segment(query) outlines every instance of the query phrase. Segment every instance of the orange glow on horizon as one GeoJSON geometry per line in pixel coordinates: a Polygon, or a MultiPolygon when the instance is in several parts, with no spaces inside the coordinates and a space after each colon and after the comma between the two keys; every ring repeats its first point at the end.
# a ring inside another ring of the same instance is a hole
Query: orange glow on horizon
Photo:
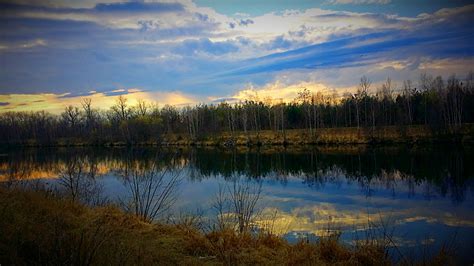
{"type": "MultiPolygon", "coordinates": [[[[109,95],[92,91],[91,94],[86,96],[67,96],[70,94],[54,94],[50,93],[32,94],[8,94],[0,95],[0,102],[8,103],[0,107],[0,112],[17,111],[45,111],[53,113],[60,113],[69,105],[81,107],[81,100],[85,98],[91,99],[93,108],[105,110],[115,105],[118,95],[109,95]]],[[[156,103],[160,105],[175,105],[177,106],[189,104],[194,104],[198,102],[194,97],[186,95],[180,92],[149,92],[133,88],[131,89],[121,89],[112,91],[108,93],[119,93],[126,98],[128,106],[133,106],[137,104],[139,100],[144,100],[150,103],[156,103]]]]}

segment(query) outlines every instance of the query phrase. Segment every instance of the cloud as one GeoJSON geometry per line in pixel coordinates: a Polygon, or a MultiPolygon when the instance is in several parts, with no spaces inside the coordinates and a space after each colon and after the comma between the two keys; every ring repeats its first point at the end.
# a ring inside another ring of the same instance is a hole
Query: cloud
{"type": "Polygon", "coordinates": [[[286,50],[293,46],[294,43],[291,41],[284,38],[286,37],[282,36],[279,36],[267,43],[265,45],[268,50],[275,50],[279,49],[286,50]]]}
{"type": "Polygon", "coordinates": [[[128,103],[132,106],[136,104],[139,100],[144,100],[148,102],[154,102],[162,106],[167,105],[181,106],[195,104],[202,100],[195,96],[190,95],[177,91],[169,91],[171,92],[159,91],[150,92],[134,88],[128,89],[119,89],[102,92],[92,91],[85,94],[66,93],[62,94],[45,93],[33,94],[10,94],[4,95],[0,94],[0,101],[7,104],[0,104],[0,112],[15,111],[38,111],[43,110],[55,113],[59,113],[63,111],[66,106],[71,105],[80,107],[81,98],[90,98],[94,107],[102,110],[106,110],[115,104],[118,96],[123,95],[128,99],[128,103]]]}
{"type": "Polygon", "coordinates": [[[252,24],[254,24],[254,21],[250,19],[242,19],[240,20],[239,20],[238,24],[241,26],[246,26],[252,24]]]}
{"type": "MultiPolygon", "coordinates": [[[[245,61],[240,68],[224,73],[224,75],[244,75],[273,72],[294,69],[311,69],[342,68],[373,64],[380,60],[401,60],[408,55],[421,57],[434,56],[440,58],[464,58],[474,55],[474,51],[470,45],[474,40],[470,27],[472,20],[466,15],[473,10],[474,6],[469,6],[461,9],[441,11],[429,16],[424,16],[413,21],[406,21],[400,24],[400,29],[383,30],[354,36],[339,38],[321,43],[245,61]],[[404,27],[412,25],[410,29],[404,27]]],[[[284,39],[276,39],[276,43],[280,42],[284,39]]]]}
{"type": "MultiPolygon", "coordinates": [[[[453,227],[474,227],[474,223],[469,214],[462,217],[453,216],[450,212],[441,212],[437,209],[427,208],[419,208],[420,204],[413,204],[406,201],[398,203],[402,205],[395,208],[381,208],[367,207],[366,213],[362,212],[356,203],[346,206],[337,202],[323,202],[316,204],[309,202],[304,202],[305,206],[297,206],[288,211],[281,208],[264,208],[257,222],[260,225],[272,225],[273,229],[276,234],[283,234],[290,232],[311,233],[318,236],[323,236],[327,234],[328,224],[333,228],[347,232],[367,229],[369,220],[372,225],[376,225],[383,221],[396,221],[397,229],[401,230],[402,225],[418,222],[423,222],[423,224],[441,224],[453,227]]],[[[359,206],[367,206],[367,200],[361,202],[359,206]]],[[[287,205],[294,201],[299,199],[288,199],[287,205]]]]}
{"type": "Polygon", "coordinates": [[[351,4],[353,5],[370,4],[374,4],[385,5],[391,3],[391,0],[329,0],[328,3],[336,5],[342,4],[343,5],[351,4]]]}
{"type": "Polygon", "coordinates": [[[89,22],[115,29],[140,29],[140,25],[139,21],[152,21],[161,28],[172,28],[178,26],[183,22],[189,22],[196,18],[185,11],[184,6],[179,3],[152,3],[127,2],[121,3],[98,4],[91,8],[79,8],[42,6],[7,4],[0,4],[1,8],[9,11],[1,15],[6,18],[24,18],[89,22]]]}
{"type": "Polygon", "coordinates": [[[42,47],[47,46],[47,42],[43,39],[36,39],[32,40],[19,42],[14,42],[10,43],[0,44],[0,52],[4,51],[25,49],[29,49],[37,47],[42,47]]]}
{"type": "Polygon", "coordinates": [[[1,2],[3,3],[20,5],[39,6],[43,7],[60,8],[92,8],[101,3],[119,3],[124,1],[122,0],[83,0],[79,1],[75,0],[2,0],[1,2]]]}
{"type": "Polygon", "coordinates": [[[249,25],[254,24],[254,21],[250,19],[239,19],[241,20],[237,20],[230,22],[228,22],[228,24],[231,29],[235,29],[238,26],[244,26],[244,27],[249,25]]]}
{"type": "MultiPolygon", "coordinates": [[[[288,84],[281,80],[277,80],[260,87],[257,87],[251,84],[247,85],[246,88],[239,90],[230,97],[226,98],[231,102],[236,102],[248,100],[257,100],[267,101],[275,104],[281,102],[290,102],[294,100],[303,89],[307,89],[313,93],[332,94],[332,89],[327,86],[327,85],[313,81],[304,81],[292,84],[288,84]]],[[[340,92],[344,88],[339,88],[340,92]]]]}
{"type": "Polygon", "coordinates": [[[203,99],[211,95],[215,99],[233,96],[249,84],[259,88],[272,84],[285,75],[292,78],[285,86],[307,82],[322,84],[331,88],[344,88],[355,82],[362,72],[376,79],[415,73],[421,68],[438,73],[444,72],[441,68],[428,67],[430,61],[454,68],[454,64],[447,63],[462,59],[463,66],[472,62],[472,6],[444,9],[433,13],[410,17],[388,14],[326,10],[319,8],[273,12],[255,16],[244,14],[230,17],[216,12],[213,8],[202,7],[191,1],[155,3],[144,2],[122,3],[118,1],[79,1],[36,1],[22,0],[21,5],[3,2],[0,23],[10,26],[0,28],[0,51],[5,68],[0,73],[0,90],[3,95],[14,93],[23,94],[43,93],[88,95],[90,88],[140,88],[147,92],[160,91],[180,91],[185,94],[196,95],[203,99]]]}
{"type": "Polygon", "coordinates": [[[156,2],[152,3],[134,2],[123,2],[121,3],[107,3],[105,4],[101,3],[96,5],[93,9],[99,12],[109,12],[132,13],[138,13],[136,12],[144,13],[153,12],[157,13],[166,12],[174,12],[185,11],[182,5],[178,3],[162,3],[156,2]]]}
{"type": "Polygon", "coordinates": [[[173,49],[176,53],[188,55],[196,54],[201,52],[216,55],[221,55],[238,51],[238,46],[232,42],[228,41],[224,42],[213,42],[206,38],[203,38],[198,40],[186,40],[181,43],[173,49]]]}

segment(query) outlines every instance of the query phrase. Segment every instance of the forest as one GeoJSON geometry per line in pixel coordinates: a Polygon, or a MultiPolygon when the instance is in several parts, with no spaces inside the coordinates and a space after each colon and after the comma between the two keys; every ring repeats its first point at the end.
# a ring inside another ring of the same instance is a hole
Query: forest
{"type": "Polygon", "coordinates": [[[129,144],[159,140],[163,135],[184,134],[193,141],[204,137],[225,132],[231,135],[255,133],[269,131],[284,135],[286,130],[301,129],[312,135],[324,128],[357,128],[372,129],[388,126],[406,127],[416,125],[422,125],[433,131],[441,131],[456,134],[463,124],[474,123],[474,73],[470,72],[465,78],[461,79],[454,75],[445,80],[440,76],[434,77],[428,74],[422,74],[417,82],[407,80],[400,84],[396,84],[389,78],[376,88],[368,77],[363,76],[353,94],[348,92],[340,95],[334,89],[332,93],[313,92],[302,87],[296,98],[288,102],[268,98],[262,99],[255,98],[235,103],[199,104],[194,106],[178,107],[167,105],[161,107],[156,103],[139,100],[136,105],[130,105],[125,95],[117,97],[115,105],[106,110],[94,108],[91,98],[82,98],[80,106],[67,106],[61,114],[57,115],[43,111],[33,112],[7,112],[0,114],[0,142],[7,144],[29,143],[52,144],[61,139],[92,143],[121,142],[129,144]]]}

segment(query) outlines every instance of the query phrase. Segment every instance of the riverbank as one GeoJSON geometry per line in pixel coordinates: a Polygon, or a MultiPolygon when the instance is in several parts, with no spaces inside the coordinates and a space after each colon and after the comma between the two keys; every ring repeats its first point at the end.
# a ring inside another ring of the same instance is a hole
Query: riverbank
{"type": "MultiPolygon", "coordinates": [[[[239,234],[229,230],[203,233],[184,221],[174,224],[152,224],[143,222],[136,217],[125,213],[113,206],[97,207],[93,208],[84,206],[65,198],[59,198],[50,192],[40,191],[29,191],[0,188],[0,263],[7,265],[39,264],[94,265],[148,265],[152,264],[173,265],[234,265],[238,264],[279,265],[389,265],[390,261],[385,249],[373,242],[350,247],[342,244],[335,238],[320,239],[317,243],[300,242],[292,246],[282,238],[269,233],[261,233],[257,235],[239,234]]],[[[431,262],[435,265],[446,265],[451,260],[444,252],[440,252],[431,262]]]]}
{"type": "Polygon", "coordinates": [[[407,144],[456,143],[474,144],[474,124],[465,124],[454,133],[440,129],[434,129],[423,125],[411,126],[397,126],[358,128],[353,127],[347,128],[325,128],[309,130],[305,129],[294,129],[282,131],[273,131],[269,130],[240,132],[227,132],[204,135],[192,138],[189,134],[177,133],[162,135],[148,141],[113,141],[102,139],[93,139],[88,140],[76,139],[59,139],[52,142],[44,142],[30,141],[10,143],[3,142],[1,146],[22,146],[27,147],[50,146],[222,146],[226,147],[233,146],[279,146],[302,145],[352,145],[362,144],[369,145],[392,144],[407,144]]]}
{"type": "Polygon", "coordinates": [[[186,145],[209,146],[242,146],[265,145],[333,145],[360,144],[404,144],[453,142],[464,143],[474,143],[474,125],[466,124],[455,134],[444,131],[439,131],[423,126],[398,127],[394,126],[387,127],[365,128],[325,128],[313,130],[312,132],[306,129],[295,129],[283,131],[264,131],[238,132],[232,133],[228,132],[208,136],[204,136],[193,140],[186,135],[165,135],[162,140],[158,145],[186,145]]]}

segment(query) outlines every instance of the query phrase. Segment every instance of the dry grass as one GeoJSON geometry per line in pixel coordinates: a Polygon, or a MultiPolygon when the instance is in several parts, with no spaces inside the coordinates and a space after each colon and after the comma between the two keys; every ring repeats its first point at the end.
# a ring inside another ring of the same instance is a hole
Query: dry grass
{"type": "MultiPolygon", "coordinates": [[[[311,135],[308,129],[287,129],[284,136],[281,131],[266,130],[262,130],[258,132],[253,131],[243,132],[228,132],[212,133],[199,136],[195,139],[192,139],[189,134],[185,133],[164,134],[160,136],[160,140],[151,140],[136,142],[132,144],[121,141],[109,142],[92,142],[82,141],[72,138],[64,139],[60,139],[53,143],[48,144],[47,146],[94,146],[98,145],[103,146],[126,146],[130,145],[139,146],[190,146],[194,145],[201,146],[224,146],[229,143],[239,146],[270,145],[296,145],[319,144],[367,144],[390,143],[430,143],[459,141],[463,143],[474,143],[474,123],[463,124],[456,136],[452,134],[447,130],[435,129],[422,125],[398,126],[378,126],[373,129],[370,127],[349,127],[323,128],[315,129],[313,134],[311,135]]],[[[35,147],[44,145],[31,140],[16,144],[18,145],[35,147]]]]}
{"type": "MultiPolygon", "coordinates": [[[[258,234],[244,233],[240,234],[233,230],[227,229],[203,234],[188,224],[169,225],[145,223],[135,216],[129,215],[112,206],[96,208],[88,208],[45,192],[10,190],[0,188],[0,252],[0,264],[5,265],[46,264],[73,265],[174,265],[178,264],[193,265],[357,265],[389,265],[390,261],[384,249],[376,246],[366,245],[351,247],[343,245],[335,238],[325,238],[313,243],[302,241],[294,245],[290,244],[282,238],[263,231],[258,234]]],[[[446,263],[447,257],[443,252],[431,262],[438,264],[446,263]]]]}
{"type": "MultiPolygon", "coordinates": [[[[411,126],[389,126],[370,128],[372,127],[362,128],[349,127],[345,128],[326,128],[316,129],[312,136],[308,129],[292,129],[286,130],[285,136],[279,131],[263,130],[258,132],[250,131],[246,134],[243,132],[236,132],[232,134],[228,132],[203,136],[195,140],[191,140],[187,134],[174,134],[164,135],[162,144],[169,145],[184,145],[215,146],[224,145],[233,139],[233,143],[237,146],[256,145],[285,145],[328,144],[359,144],[382,143],[399,143],[438,142],[453,141],[453,136],[446,133],[436,134],[431,128],[421,125],[415,125],[411,126]]],[[[474,124],[464,124],[460,132],[462,142],[472,142],[474,134],[474,124]]]]}

